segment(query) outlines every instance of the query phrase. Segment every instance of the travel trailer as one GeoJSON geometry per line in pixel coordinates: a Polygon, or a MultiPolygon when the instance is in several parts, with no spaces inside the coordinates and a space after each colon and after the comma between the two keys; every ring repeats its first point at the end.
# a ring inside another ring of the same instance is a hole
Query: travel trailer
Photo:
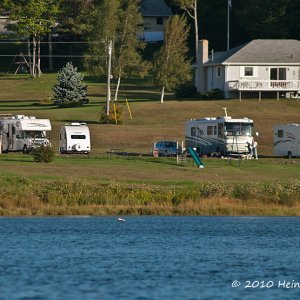
{"type": "Polygon", "coordinates": [[[91,150],[90,139],[90,134],[88,126],[84,123],[72,123],[63,125],[60,130],[59,143],[59,149],[60,153],[84,153],[88,154],[91,150]]]}
{"type": "Polygon", "coordinates": [[[244,118],[232,118],[226,114],[226,116],[220,117],[208,117],[201,119],[193,119],[186,122],[185,135],[185,143],[187,148],[196,148],[197,153],[200,155],[204,155],[223,156],[237,154],[237,155],[244,154],[249,154],[250,151],[249,146],[251,144],[253,137],[253,120],[246,117],[244,118]]]}
{"type": "Polygon", "coordinates": [[[47,146],[51,145],[49,140],[46,136],[47,132],[51,131],[51,124],[49,119],[38,119],[34,116],[17,115],[13,116],[7,116],[0,116],[0,131],[2,138],[2,146],[1,148],[2,152],[19,151],[23,151],[23,153],[28,153],[33,149],[38,147],[42,145],[47,146]]]}
{"type": "Polygon", "coordinates": [[[276,125],[274,128],[274,146],[273,150],[275,155],[283,156],[287,156],[289,158],[300,156],[300,124],[289,124],[287,125],[276,125]]]}

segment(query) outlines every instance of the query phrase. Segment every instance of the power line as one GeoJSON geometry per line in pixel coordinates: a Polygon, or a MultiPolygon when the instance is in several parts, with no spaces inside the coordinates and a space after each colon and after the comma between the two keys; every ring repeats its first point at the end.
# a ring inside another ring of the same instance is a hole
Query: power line
{"type": "MultiPolygon", "coordinates": [[[[58,57],[73,58],[82,58],[86,57],[90,58],[101,57],[107,57],[103,55],[99,56],[87,55],[86,56],[82,55],[41,55],[38,57],[56,57],[60,58],[58,57]]],[[[19,56],[15,54],[13,55],[0,55],[0,57],[12,57],[19,56]]],[[[27,56],[26,54],[25,56],[27,56]]]]}
{"type": "MultiPolygon", "coordinates": [[[[46,41],[41,41],[40,44],[103,44],[103,42],[95,42],[97,41],[91,42],[87,42],[69,41],[52,42],[46,41]]],[[[29,42],[25,41],[16,40],[14,41],[9,41],[11,42],[5,41],[0,41],[0,44],[33,44],[33,42],[29,42]]],[[[38,43],[37,41],[36,44],[38,43]]]]}

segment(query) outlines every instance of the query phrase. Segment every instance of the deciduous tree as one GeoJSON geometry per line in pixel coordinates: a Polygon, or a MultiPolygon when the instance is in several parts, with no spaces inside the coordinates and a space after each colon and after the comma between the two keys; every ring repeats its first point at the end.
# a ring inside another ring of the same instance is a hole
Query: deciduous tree
{"type": "Polygon", "coordinates": [[[188,48],[187,45],[187,40],[189,32],[189,28],[186,22],[186,18],[183,16],[174,15],[167,23],[164,32],[164,44],[155,56],[155,60],[153,69],[155,82],[161,87],[161,103],[163,103],[165,89],[171,90],[188,81],[191,79],[191,67],[190,62],[187,57],[188,48]]]}
{"type": "Polygon", "coordinates": [[[40,76],[41,72],[40,61],[41,57],[40,52],[40,45],[41,37],[47,33],[50,29],[50,26],[54,24],[55,20],[54,18],[58,11],[59,0],[5,0],[5,7],[9,9],[10,13],[10,18],[15,22],[13,25],[19,35],[27,37],[28,43],[28,53],[30,69],[30,73],[32,77],[40,76]]]}
{"type": "MultiPolygon", "coordinates": [[[[169,0],[170,3],[184,10],[188,16],[192,19],[194,24],[195,38],[195,50],[196,66],[200,61],[198,47],[199,38],[198,17],[198,9],[197,0],[169,0]]],[[[199,79],[199,75],[198,72],[199,68],[197,68],[196,71],[196,76],[195,80],[197,84],[199,79]]]]}

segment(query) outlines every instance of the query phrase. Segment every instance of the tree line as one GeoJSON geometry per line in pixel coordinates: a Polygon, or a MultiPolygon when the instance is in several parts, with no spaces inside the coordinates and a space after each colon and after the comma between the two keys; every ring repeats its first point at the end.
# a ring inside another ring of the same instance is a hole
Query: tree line
{"type": "MultiPolygon", "coordinates": [[[[228,0],[165,0],[173,10],[174,16],[166,23],[164,35],[165,40],[162,46],[153,56],[153,61],[144,60],[143,54],[147,43],[137,38],[143,29],[143,21],[139,10],[142,0],[4,0],[0,7],[8,11],[11,20],[15,21],[11,26],[18,36],[27,39],[27,56],[29,60],[30,73],[32,77],[41,76],[41,42],[44,38],[51,42],[51,37],[55,34],[63,38],[67,37],[79,41],[85,41],[88,46],[84,54],[84,65],[91,74],[98,77],[107,74],[108,55],[111,42],[112,60],[112,76],[117,79],[116,100],[121,78],[143,77],[148,73],[161,88],[162,94],[162,103],[165,89],[174,89],[191,79],[191,63],[198,62],[197,55],[197,41],[204,38],[209,40],[211,47],[215,50],[226,50],[226,31],[228,0]]],[[[231,47],[256,38],[300,38],[300,23],[298,19],[300,8],[300,0],[231,0],[230,17],[231,47]]]]}
{"type": "MultiPolygon", "coordinates": [[[[300,0],[231,0],[230,19],[230,46],[234,47],[254,39],[295,39],[300,40],[300,24],[299,20],[300,6],[300,0]]],[[[182,5],[190,5],[196,2],[197,6],[199,39],[208,39],[212,48],[217,51],[226,50],[227,22],[227,10],[228,0],[197,0],[165,0],[171,7],[175,13],[183,13],[182,5]]],[[[194,30],[192,26],[192,35],[194,35],[194,30]]],[[[193,36],[190,43],[193,44],[193,36]]]]}

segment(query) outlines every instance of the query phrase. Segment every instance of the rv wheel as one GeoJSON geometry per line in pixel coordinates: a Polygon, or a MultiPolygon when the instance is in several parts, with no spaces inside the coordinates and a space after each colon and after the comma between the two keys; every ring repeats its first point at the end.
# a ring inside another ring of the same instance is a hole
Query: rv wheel
{"type": "Polygon", "coordinates": [[[27,145],[24,145],[23,150],[24,155],[25,154],[28,153],[27,145]]]}

